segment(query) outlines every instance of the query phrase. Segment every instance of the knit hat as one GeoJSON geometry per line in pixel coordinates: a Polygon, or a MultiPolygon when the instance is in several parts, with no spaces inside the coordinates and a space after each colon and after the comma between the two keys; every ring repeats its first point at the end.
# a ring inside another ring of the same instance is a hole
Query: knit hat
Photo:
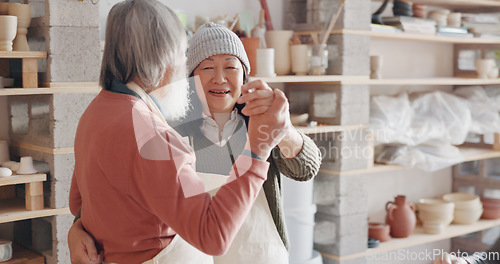
{"type": "Polygon", "coordinates": [[[242,42],[236,34],[225,27],[211,22],[208,22],[201,26],[200,26],[190,41],[187,57],[187,70],[190,75],[198,65],[204,60],[214,55],[225,54],[233,55],[239,58],[246,70],[247,74],[250,72],[250,64],[242,42]]]}

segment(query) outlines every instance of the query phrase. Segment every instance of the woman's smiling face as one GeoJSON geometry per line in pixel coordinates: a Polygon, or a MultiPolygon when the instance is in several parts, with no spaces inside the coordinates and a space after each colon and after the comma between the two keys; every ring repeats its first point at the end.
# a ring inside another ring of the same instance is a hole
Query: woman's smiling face
{"type": "Polygon", "coordinates": [[[202,90],[198,86],[196,90],[199,98],[203,102],[205,97],[210,113],[229,113],[233,110],[237,100],[241,94],[241,87],[244,81],[244,68],[241,62],[236,56],[224,54],[218,54],[210,57],[201,62],[195,69],[193,72],[195,76],[199,76],[202,86],[202,90]]]}

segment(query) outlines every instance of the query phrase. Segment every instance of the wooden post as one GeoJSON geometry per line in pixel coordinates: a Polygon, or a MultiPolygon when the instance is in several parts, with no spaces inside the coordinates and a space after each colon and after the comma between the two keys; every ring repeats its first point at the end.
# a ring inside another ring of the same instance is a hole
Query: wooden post
{"type": "Polygon", "coordinates": [[[32,183],[26,183],[25,186],[25,195],[26,209],[31,211],[36,210],[40,210],[44,208],[43,191],[43,182],[34,182],[32,183]]]}

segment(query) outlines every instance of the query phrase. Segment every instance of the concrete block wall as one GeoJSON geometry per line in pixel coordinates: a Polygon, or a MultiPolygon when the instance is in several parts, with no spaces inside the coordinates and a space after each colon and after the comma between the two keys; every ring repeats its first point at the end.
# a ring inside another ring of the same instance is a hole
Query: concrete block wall
{"type": "Polygon", "coordinates": [[[321,152],[323,157],[321,166],[321,170],[338,172],[354,170],[358,170],[370,168],[373,164],[373,142],[371,139],[372,135],[370,129],[355,129],[349,130],[328,133],[314,134],[309,136],[314,140],[321,152]]]}
{"type": "Polygon", "coordinates": [[[350,85],[328,84],[291,84],[286,84],[287,95],[289,99],[291,113],[301,114],[302,113],[308,112],[311,120],[334,125],[356,125],[369,123],[369,101],[370,99],[369,86],[365,85],[350,85]]]}
{"type": "MultiPolygon", "coordinates": [[[[316,176],[314,184],[314,200],[317,205],[314,245],[315,249],[321,252],[337,256],[343,256],[365,251],[367,249],[368,227],[367,193],[362,176],[358,175],[348,176],[338,176],[325,173],[321,172],[316,176]]],[[[364,261],[360,259],[357,261],[364,261]]]]}
{"type": "MultiPolygon", "coordinates": [[[[284,12],[284,28],[299,31],[318,30],[322,30],[329,14],[331,8],[334,8],[333,12],[336,13],[340,4],[341,0],[286,0],[284,12]]],[[[334,29],[346,28],[368,30],[371,18],[370,0],[350,0],[348,1],[344,1],[344,7],[335,25],[334,29]]]]}
{"type": "Polygon", "coordinates": [[[9,135],[12,142],[20,142],[47,148],[69,148],[73,147],[75,134],[79,119],[90,102],[95,98],[96,94],[90,93],[88,94],[64,94],[44,95],[22,96],[9,97],[8,104],[12,121],[9,130],[9,135]]]}
{"type": "Polygon", "coordinates": [[[53,0],[46,0],[43,7],[44,11],[41,16],[33,19],[29,32],[30,39],[45,39],[45,49],[48,53],[46,65],[46,73],[43,77],[43,82],[96,82],[99,76],[100,62],[101,55],[100,50],[99,5],[92,4],[91,1],[53,0]]]}

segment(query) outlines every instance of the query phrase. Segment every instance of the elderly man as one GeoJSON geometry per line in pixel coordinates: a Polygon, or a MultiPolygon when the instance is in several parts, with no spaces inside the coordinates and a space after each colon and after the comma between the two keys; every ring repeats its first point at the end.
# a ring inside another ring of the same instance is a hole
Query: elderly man
{"type": "MultiPolygon", "coordinates": [[[[249,111],[248,139],[243,151],[234,162],[229,179],[212,199],[204,190],[204,186],[193,169],[194,157],[191,149],[184,141],[167,123],[163,117],[175,118],[183,115],[188,106],[186,82],[181,80],[185,77],[185,58],[186,40],[182,26],[171,10],[155,0],[127,0],[114,5],[108,16],[100,83],[103,89],[81,117],[75,140],[75,166],[70,195],[70,208],[73,214],[82,213],[81,222],[96,241],[97,245],[104,253],[104,260],[108,263],[211,263],[211,258],[204,254],[219,255],[226,251],[243,222],[266,178],[269,164],[264,160],[285,135],[287,103],[283,93],[277,90],[268,92],[266,98],[272,97],[270,105],[260,112],[249,111]]],[[[251,109],[263,109],[251,106],[267,100],[253,96],[246,96],[242,100],[251,109]]]]}

